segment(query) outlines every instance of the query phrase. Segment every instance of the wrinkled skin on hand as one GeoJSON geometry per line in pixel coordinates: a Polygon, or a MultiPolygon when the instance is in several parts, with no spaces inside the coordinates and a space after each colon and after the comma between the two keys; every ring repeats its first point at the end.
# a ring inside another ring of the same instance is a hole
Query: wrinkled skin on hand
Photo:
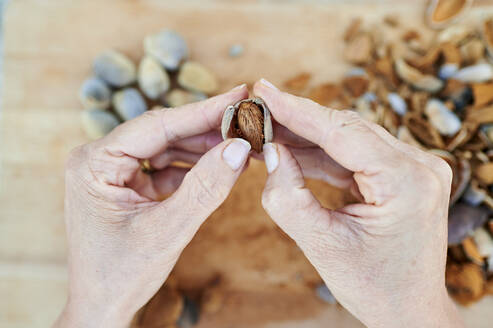
{"type": "Polygon", "coordinates": [[[200,102],[173,109],[153,110],[118,127],[107,136],[95,142],[75,148],[70,155],[66,170],[65,216],[69,248],[69,298],[66,306],[55,326],[86,327],[118,327],[127,326],[135,312],[150,299],[163,283],[183,250],[203,222],[226,198],[247,161],[250,145],[242,140],[234,139],[222,142],[218,130],[224,107],[249,95],[244,85],[228,93],[200,102]],[[142,174],[139,163],[143,159],[150,159],[150,163],[157,171],[151,175],[142,174]],[[192,169],[169,166],[174,160],[195,164],[192,169]],[[165,201],[159,201],[162,196],[172,193],[165,201]]]}
{"type": "Polygon", "coordinates": [[[261,202],[274,221],[293,238],[316,269],[339,302],[366,325],[372,327],[394,327],[404,325],[415,327],[463,327],[462,323],[445,289],[445,271],[447,240],[447,215],[452,174],[449,166],[441,159],[397,140],[380,126],[364,120],[354,111],[338,111],[325,108],[307,99],[297,97],[281,92],[267,81],[262,80],[254,86],[254,93],[265,101],[278,123],[305,140],[305,146],[287,146],[274,143],[264,145],[264,155],[269,174],[261,202]],[[336,210],[324,209],[304,185],[304,177],[319,178],[340,187],[349,187],[361,201],[336,210]]]}
{"type": "MultiPolygon", "coordinates": [[[[274,118],[274,143],[264,144],[263,155],[253,154],[258,158],[264,157],[269,174],[262,198],[262,205],[279,227],[295,240],[341,304],[368,327],[464,327],[445,289],[445,269],[447,238],[447,213],[452,171],[443,160],[400,142],[379,126],[365,121],[352,111],[333,111],[308,100],[281,92],[264,79],[254,86],[254,93],[265,101],[274,118]],[[335,210],[324,209],[304,185],[304,177],[319,179],[342,188],[349,188],[361,202],[335,210]]],[[[223,95],[177,109],[153,111],[122,125],[106,137],[73,151],[67,164],[65,211],[69,249],[69,300],[55,327],[126,327],[135,312],[150,299],[163,283],[183,250],[203,222],[224,200],[247,163],[250,145],[241,139],[221,141],[217,130],[225,107],[249,96],[243,85],[223,95]],[[149,177],[140,171],[139,160],[148,159],[157,172],[149,177]],[[190,169],[169,166],[175,160],[196,164],[190,169]],[[162,194],[174,193],[164,201],[159,201],[162,194]]]]}

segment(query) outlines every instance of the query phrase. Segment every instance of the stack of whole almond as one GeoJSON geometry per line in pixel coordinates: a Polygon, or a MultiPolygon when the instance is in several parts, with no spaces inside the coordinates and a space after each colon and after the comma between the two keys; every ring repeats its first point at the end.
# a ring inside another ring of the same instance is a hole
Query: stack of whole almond
{"type": "Polygon", "coordinates": [[[82,125],[89,138],[96,139],[105,135],[123,121],[127,121],[140,115],[153,106],[161,106],[176,107],[185,104],[205,99],[216,91],[219,86],[215,75],[200,63],[188,60],[188,48],[184,39],[177,33],[171,30],[164,30],[156,34],[147,36],[144,40],[144,50],[145,54],[137,66],[134,62],[122,53],[114,50],[107,50],[95,58],[93,65],[93,75],[84,81],[79,91],[79,97],[85,109],[82,113],[82,125]]]}

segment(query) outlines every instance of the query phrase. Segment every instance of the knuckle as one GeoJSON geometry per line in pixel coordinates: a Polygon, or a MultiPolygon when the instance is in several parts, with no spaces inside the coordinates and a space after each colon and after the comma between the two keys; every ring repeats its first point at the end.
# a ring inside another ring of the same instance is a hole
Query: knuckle
{"type": "Polygon", "coordinates": [[[420,184],[423,191],[421,194],[423,198],[424,197],[428,199],[431,197],[436,197],[442,194],[443,190],[442,189],[442,185],[440,179],[436,173],[431,169],[425,166],[418,167],[418,172],[415,174],[417,183],[420,184]]]}
{"type": "Polygon", "coordinates": [[[347,120],[348,119],[353,119],[361,117],[354,111],[350,109],[345,109],[343,110],[334,110],[333,109],[332,114],[335,118],[347,120]]]}
{"type": "Polygon", "coordinates": [[[436,165],[436,170],[439,176],[442,177],[447,184],[451,184],[453,174],[451,166],[444,160],[440,158],[438,158],[437,157],[435,167],[436,165]]]}
{"type": "Polygon", "coordinates": [[[274,208],[280,198],[279,192],[278,188],[269,187],[265,187],[264,192],[263,191],[261,200],[263,208],[266,210],[269,210],[274,208]]]}
{"type": "Polygon", "coordinates": [[[81,164],[81,163],[84,159],[87,152],[87,145],[82,145],[74,148],[70,151],[66,161],[65,168],[66,173],[71,173],[76,171],[80,168],[81,164]]]}

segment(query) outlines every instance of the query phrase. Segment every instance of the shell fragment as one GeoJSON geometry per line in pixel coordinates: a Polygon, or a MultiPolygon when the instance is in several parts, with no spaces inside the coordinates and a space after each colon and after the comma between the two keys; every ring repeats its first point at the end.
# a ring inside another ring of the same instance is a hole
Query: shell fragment
{"type": "Polygon", "coordinates": [[[440,100],[436,99],[430,99],[427,104],[425,108],[425,112],[429,119],[432,125],[443,135],[448,136],[452,136],[457,133],[460,129],[462,124],[459,118],[443,104],[440,100]]]}
{"type": "Polygon", "coordinates": [[[493,66],[487,63],[483,63],[465,67],[456,72],[452,77],[457,80],[467,83],[478,83],[485,82],[493,78],[493,66]]]}
{"type": "Polygon", "coordinates": [[[424,90],[433,93],[437,92],[443,88],[444,83],[439,79],[431,75],[426,75],[422,73],[418,70],[412,67],[408,64],[401,58],[395,62],[396,74],[403,80],[410,84],[414,87],[420,90],[424,90]]]}

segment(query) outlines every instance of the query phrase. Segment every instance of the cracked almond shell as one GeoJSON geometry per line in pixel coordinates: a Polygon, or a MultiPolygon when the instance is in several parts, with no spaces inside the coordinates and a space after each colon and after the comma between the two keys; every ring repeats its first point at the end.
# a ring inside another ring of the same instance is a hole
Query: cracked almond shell
{"type": "Polygon", "coordinates": [[[443,81],[439,79],[432,75],[428,75],[424,74],[418,70],[408,64],[402,59],[398,59],[395,63],[395,69],[397,74],[401,79],[410,84],[417,89],[427,91],[431,93],[435,93],[442,89],[444,85],[443,81]]]}
{"type": "Polygon", "coordinates": [[[247,140],[251,145],[253,150],[258,153],[262,152],[263,144],[271,142],[273,138],[273,131],[270,112],[264,101],[260,98],[242,100],[233,105],[227,107],[223,115],[221,126],[221,132],[224,140],[231,138],[241,138],[247,140]]]}
{"type": "Polygon", "coordinates": [[[472,4],[473,0],[432,0],[429,5],[428,9],[426,11],[426,21],[428,25],[432,28],[438,29],[443,28],[458,20],[467,10],[472,4]]]}

